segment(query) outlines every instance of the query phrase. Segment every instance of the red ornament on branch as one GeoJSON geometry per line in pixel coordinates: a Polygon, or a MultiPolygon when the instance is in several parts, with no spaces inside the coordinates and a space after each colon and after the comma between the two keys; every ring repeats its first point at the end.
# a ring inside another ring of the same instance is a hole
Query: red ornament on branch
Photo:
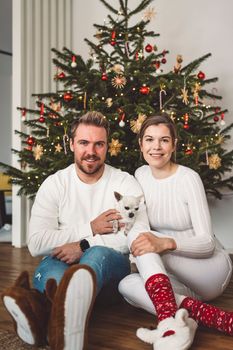
{"type": "Polygon", "coordinates": [[[160,67],[160,61],[155,61],[155,65],[156,69],[159,69],[160,67]]]}
{"type": "Polygon", "coordinates": [[[119,124],[120,127],[124,127],[125,125],[124,118],[125,120],[125,113],[120,107],[118,110],[119,116],[119,121],[120,119],[119,124]]]}
{"type": "Polygon", "coordinates": [[[192,155],[193,154],[193,150],[189,147],[187,147],[186,151],[185,149],[185,154],[188,155],[192,155]]]}
{"type": "Polygon", "coordinates": [[[221,118],[220,125],[224,126],[226,123],[224,119],[224,113],[221,113],[221,118]]]}
{"type": "Polygon", "coordinates": [[[66,76],[64,72],[62,72],[58,74],[57,77],[58,79],[62,79],[66,77],[66,76]]]}
{"type": "Polygon", "coordinates": [[[26,110],[24,107],[22,110],[21,120],[24,121],[26,120],[26,110]]]}
{"type": "Polygon", "coordinates": [[[203,80],[205,79],[205,73],[201,71],[199,71],[199,73],[197,75],[198,79],[203,80]]]}
{"type": "Polygon", "coordinates": [[[108,80],[108,76],[107,76],[106,72],[103,72],[101,77],[102,81],[107,81],[108,80]]]}
{"type": "Polygon", "coordinates": [[[76,56],[74,54],[72,57],[71,67],[74,68],[77,66],[76,60],[76,56]]]}
{"type": "Polygon", "coordinates": [[[189,115],[186,113],[183,118],[184,118],[184,123],[183,128],[186,130],[190,129],[189,128],[189,124],[188,123],[189,119],[189,115]]]}
{"type": "Polygon", "coordinates": [[[44,123],[45,121],[45,120],[44,116],[40,116],[40,118],[38,119],[40,123],[44,123]]]}
{"type": "Polygon", "coordinates": [[[40,116],[39,121],[40,123],[44,123],[45,122],[44,113],[44,103],[41,103],[40,108],[40,116]]]}
{"type": "Polygon", "coordinates": [[[167,61],[165,57],[164,56],[161,60],[162,65],[163,64],[166,64],[167,61]]]}
{"type": "Polygon", "coordinates": [[[67,102],[71,101],[73,98],[73,94],[72,96],[71,92],[67,92],[63,95],[63,99],[67,102]]]}
{"type": "Polygon", "coordinates": [[[35,143],[35,138],[31,136],[29,136],[26,141],[26,142],[29,146],[33,146],[35,143]]]}
{"type": "Polygon", "coordinates": [[[148,44],[147,44],[145,48],[145,51],[149,53],[152,52],[153,48],[152,45],[148,44]]]}
{"type": "Polygon", "coordinates": [[[116,43],[116,31],[114,31],[116,30],[112,31],[111,35],[111,39],[110,43],[113,47],[116,43]]]}
{"type": "Polygon", "coordinates": [[[139,92],[140,90],[140,93],[144,95],[148,95],[150,91],[150,87],[149,87],[145,85],[144,84],[141,88],[140,86],[139,92]]]}

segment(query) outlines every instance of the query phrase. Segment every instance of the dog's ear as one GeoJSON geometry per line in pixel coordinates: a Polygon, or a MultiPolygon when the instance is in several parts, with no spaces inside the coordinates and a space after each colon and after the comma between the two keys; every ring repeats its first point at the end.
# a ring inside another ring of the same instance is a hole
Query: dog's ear
{"type": "Polygon", "coordinates": [[[119,193],[115,191],[114,190],[114,195],[117,201],[120,201],[121,200],[123,196],[119,193]]]}
{"type": "Polygon", "coordinates": [[[139,202],[139,203],[144,199],[144,195],[143,194],[137,197],[137,198],[139,202]]]}

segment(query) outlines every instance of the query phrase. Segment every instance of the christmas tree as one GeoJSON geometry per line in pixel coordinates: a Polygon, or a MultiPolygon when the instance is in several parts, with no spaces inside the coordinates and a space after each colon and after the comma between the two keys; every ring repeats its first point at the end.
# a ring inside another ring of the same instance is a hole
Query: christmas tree
{"type": "Polygon", "coordinates": [[[143,0],[135,9],[128,9],[128,0],[119,0],[119,7],[114,9],[108,1],[100,0],[109,9],[108,21],[103,24],[94,24],[96,31],[93,41],[85,39],[90,48],[90,58],[86,61],[66,47],[61,51],[52,49],[55,55],[53,61],[57,68],[56,78],[59,88],[55,93],[38,94],[35,110],[19,107],[23,122],[30,130],[30,134],[17,131],[22,141],[22,150],[12,150],[18,155],[21,168],[17,169],[5,164],[0,163],[11,178],[12,183],[20,185],[19,195],[24,194],[33,198],[41,184],[47,176],[73,163],[73,155],[69,149],[68,129],[71,122],[90,110],[100,111],[108,118],[111,130],[107,162],[114,166],[133,174],[136,168],[142,164],[137,142],[137,134],[144,119],[151,115],[162,112],[168,113],[177,126],[179,137],[177,153],[177,162],[192,168],[200,174],[207,192],[221,199],[221,188],[226,187],[233,189],[233,177],[226,174],[231,171],[233,163],[233,151],[226,151],[224,143],[230,137],[228,132],[233,127],[233,123],[226,127],[224,118],[226,111],[215,103],[222,98],[213,92],[218,89],[208,91],[206,86],[217,81],[217,78],[207,79],[199,67],[211,54],[203,56],[184,66],[182,56],[178,55],[172,71],[165,72],[167,56],[170,53],[166,50],[158,51],[155,38],[160,35],[146,29],[154,14],[154,8],[150,7],[152,0],[143,0]],[[142,19],[135,24],[131,24],[132,18],[142,12],[142,19]]]}

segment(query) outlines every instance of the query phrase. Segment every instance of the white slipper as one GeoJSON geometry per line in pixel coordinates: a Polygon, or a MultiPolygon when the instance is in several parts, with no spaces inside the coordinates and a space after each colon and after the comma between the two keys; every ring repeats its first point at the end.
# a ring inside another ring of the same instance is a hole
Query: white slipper
{"type": "Polygon", "coordinates": [[[145,342],[153,345],[153,350],[184,350],[189,349],[193,342],[193,341],[197,327],[197,323],[193,319],[188,316],[188,311],[184,309],[180,309],[176,312],[175,317],[170,317],[161,321],[158,325],[157,329],[151,330],[144,328],[139,328],[136,333],[139,338],[145,342]]]}
{"type": "Polygon", "coordinates": [[[19,337],[26,343],[31,345],[35,345],[36,344],[36,340],[34,336],[33,332],[31,328],[30,321],[29,321],[24,313],[19,306],[14,298],[8,296],[4,296],[3,298],[3,302],[6,308],[11,315],[15,322],[16,326],[16,331],[19,337]]]}
{"type": "Polygon", "coordinates": [[[42,346],[47,344],[47,329],[50,307],[50,303],[45,294],[43,294],[36,290],[30,287],[29,279],[29,275],[27,271],[23,271],[16,280],[13,286],[10,287],[3,291],[2,296],[3,303],[6,309],[12,317],[16,333],[25,343],[36,346],[42,346]]]}
{"type": "Polygon", "coordinates": [[[87,343],[87,327],[90,314],[96,295],[96,278],[92,269],[85,265],[74,265],[67,269],[57,289],[53,302],[49,328],[49,344],[52,350],[81,350],[86,349],[87,343]]]}

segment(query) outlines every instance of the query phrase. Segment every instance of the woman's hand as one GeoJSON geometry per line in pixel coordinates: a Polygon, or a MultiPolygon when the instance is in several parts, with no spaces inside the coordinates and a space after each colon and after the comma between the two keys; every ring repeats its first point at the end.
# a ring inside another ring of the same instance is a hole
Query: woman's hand
{"type": "Polygon", "coordinates": [[[140,256],[146,253],[154,253],[161,254],[170,250],[175,250],[176,248],[176,244],[174,240],[175,239],[164,237],[165,238],[158,237],[150,232],[146,232],[139,234],[139,236],[133,242],[131,246],[131,252],[136,258],[136,256],[140,256]]]}

